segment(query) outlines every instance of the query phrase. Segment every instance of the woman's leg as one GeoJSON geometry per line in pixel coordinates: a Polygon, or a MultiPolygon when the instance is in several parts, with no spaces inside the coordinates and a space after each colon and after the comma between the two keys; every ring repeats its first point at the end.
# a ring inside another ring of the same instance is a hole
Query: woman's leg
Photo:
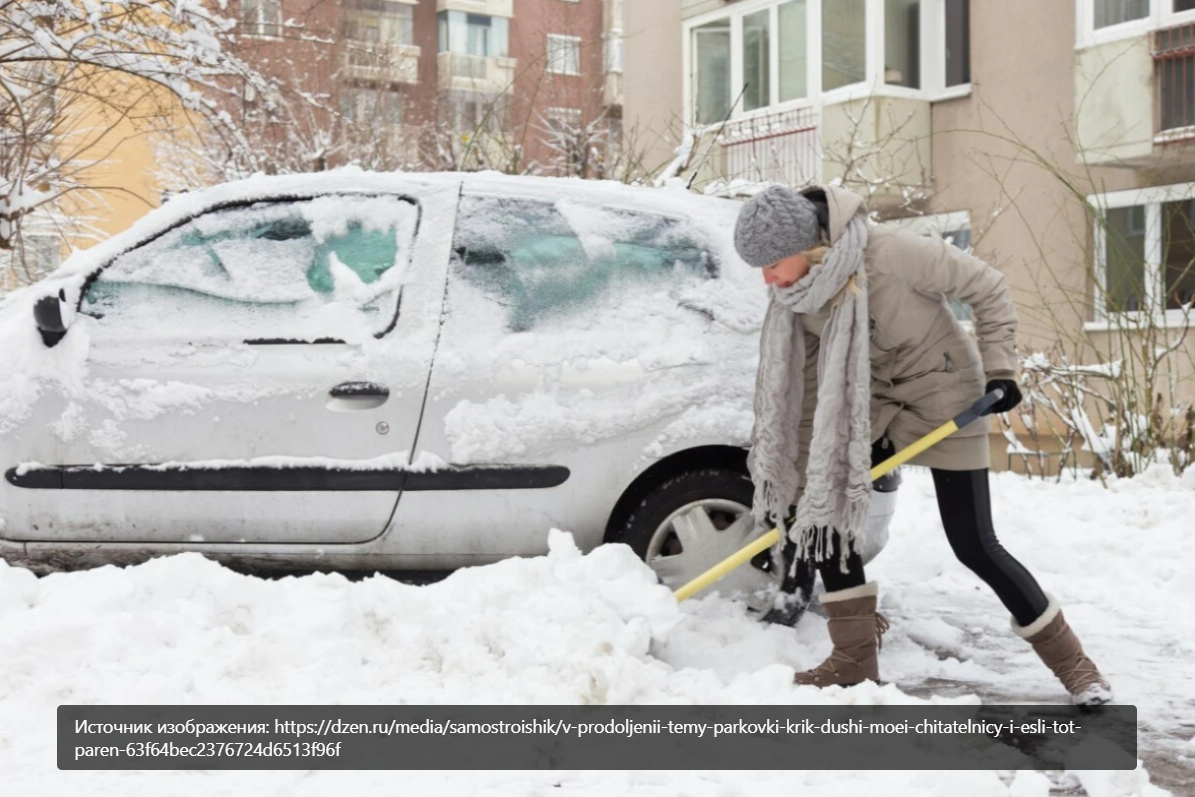
{"type": "Polygon", "coordinates": [[[823,561],[817,562],[817,568],[827,592],[835,592],[863,585],[866,581],[862,559],[857,550],[852,549],[845,563],[847,569],[844,573],[841,557],[841,538],[837,531],[832,531],[831,536],[828,557],[823,561]]]}
{"type": "Polygon", "coordinates": [[[1057,601],[1045,595],[1031,574],[999,544],[992,528],[988,482],[988,473],[986,469],[967,471],[932,470],[940,511],[948,539],[958,558],[991,586],[1014,618],[1013,630],[1032,645],[1037,654],[1059,679],[1078,705],[1097,705],[1113,700],[1111,688],[1094,663],[1085,653],[1079,640],[1067,622],[1057,601]]]}
{"type": "Polygon", "coordinates": [[[992,522],[987,469],[963,471],[949,471],[933,469],[932,473],[940,512],[947,538],[957,558],[989,585],[1019,624],[1026,627],[1044,614],[1050,601],[1035,579],[1024,566],[1005,550],[996,537],[992,522]]]}

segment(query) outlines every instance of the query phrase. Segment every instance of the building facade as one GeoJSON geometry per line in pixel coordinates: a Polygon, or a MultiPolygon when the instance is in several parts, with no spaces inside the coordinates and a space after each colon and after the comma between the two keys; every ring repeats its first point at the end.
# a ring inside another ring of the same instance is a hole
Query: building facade
{"type": "MultiPolygon", "coordinates": [[[[767,180],[794,185],[837,182],[866,195],[877,218],[950,239],[1004,271],[1019,307],[1021,353],[1052,364],[1025,380],[1089,380],[1074,387],[1077,406],[1083,406],[1082,390],[1095,391],[1146,426],[1165,426],[1178,437],[1194,396],[1195,335],[1190,334],[1195,275],[1195,0],[1090,0],[975,2],[964,0],[681,0],[628,6],[625,24],[628,74],[668,74],[668,85],[626,89],[625,124],[659,132],[658,159],[666,159],[687,132],[695,143],[682,175],[699,190],[735,195],[767,180]],[[1118,380],[1099,376],[1136,370],[1137,395],[1127,395],[1118,380]]],[[[1028,436],[1045,449],[1038,418],[1015,418],[1010,450],[1019,451],[1028,436]]],[[[1070,431],[1093,448],[1107,418],[1093,410],[1070,431]]]]}

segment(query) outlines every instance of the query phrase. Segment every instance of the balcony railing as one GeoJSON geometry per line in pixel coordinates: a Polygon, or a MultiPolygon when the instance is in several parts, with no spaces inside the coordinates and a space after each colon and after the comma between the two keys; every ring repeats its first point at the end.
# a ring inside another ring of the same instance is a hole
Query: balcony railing
{"type": "Polygon", "coordinates": [[[729,180],[770,181],[799,186],[816,181],[820,170],[818,118],[813,108],[801,108],[729,122],[720,140],[725,178],[729,180]]]}
{"type": "Polygon", "coordinates": [[[1189,138],[1195,135],[1195,23],[1156,31],[1154,35],[1153,48],[1156,94],[1156,104],[1155,133],[1164,139],[1179,138],[1189,138]]]}
{"type": "Polygon", "coordinates": [[[413,45],[394,45],[379,49],[377,43],[363,42],[348,42],[345,50],[344,75],[351,79],[413,84],[418,82],[418,65],[421,48],[413,45]]]}
{"type": "Polygon", "coordinates": [[[511,87],[514,76],[515,60],[510,58],[479,56],[461,53],[441,52],[438,56],[438,68],[440,87],[445,88],[487,91],[504,91],[511,87]]]}

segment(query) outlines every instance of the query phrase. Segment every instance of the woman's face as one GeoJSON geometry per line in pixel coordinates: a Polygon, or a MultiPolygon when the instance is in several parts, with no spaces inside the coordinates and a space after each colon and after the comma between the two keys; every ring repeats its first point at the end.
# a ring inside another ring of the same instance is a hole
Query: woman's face
{"type": "Polygon", "coordinates": [[[798,253],[775,263],[762,269],[766,286],[775,285],[780,288],[787,288],[799,281],[810,271],[810,264],[803,254],[798,253]]]}

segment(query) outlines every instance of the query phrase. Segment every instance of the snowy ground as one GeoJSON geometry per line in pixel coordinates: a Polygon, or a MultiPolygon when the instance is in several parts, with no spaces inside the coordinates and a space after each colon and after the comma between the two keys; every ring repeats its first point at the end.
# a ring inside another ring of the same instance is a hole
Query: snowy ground
{"type": "Polygon", "coordinates": [[[1090,483],[1053,485],[1004,474],[994,479],[994,505],[1000,538],[1060,600],[1089,652],[1112,681],[1121,702],[1139,706],[1142,767],[1135,772],[497,772],[59,772],[55,765],[55,707],[61,703],[901,703],[921,701],[1061,702],[1061,687],[1008,627],[1008,617],[992,593],[953,559],[941,530],[927,473],[907,473],[890,545],[868,572],[881,586],[881,608],[892,623],[881,654],[881,675],[890,684],[821,691],[791,686],[791,671],[815,664],[829,650],[824,620],[809,614],[796,630],[757,624],[736,603],[713,597],[677,605],[624,546],[607,546],[583,558],[565,534],[554,534],[552,556],[462,571],[435,585],[416,587],[379,577],[357,582],[325,575],[269,581],[238,575],[195,555],[175,556],[125,570],[108,569],[40,578],[0,563],[0,764],[5,794],[322,794],[351,787],[353,794],[433,790],[442,795],[684,795],[716,797],[778,793],[1042,797],[1049,793],[1115,797],[1195,794],[1195,585],[1190,572],[1195,559],[1195,468],[1180,481],[1160,471],[1105,489],[1090,483]]]}

